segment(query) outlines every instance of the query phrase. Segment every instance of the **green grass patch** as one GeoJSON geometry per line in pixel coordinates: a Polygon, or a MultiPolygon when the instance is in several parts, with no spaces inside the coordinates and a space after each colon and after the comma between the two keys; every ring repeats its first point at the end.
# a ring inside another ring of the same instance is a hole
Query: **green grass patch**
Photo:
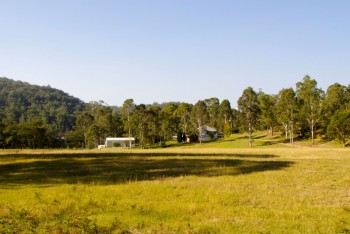
{"type": "MultiPolygon", "coordinates": [[[[303,139],[295,138],[293,145],[289,143],[289,139],[286,139],[285,136],[278,133],[272,136],[267,135],[266,132],[257,132],[252,135],[253,147],[256,148],[284,148],[288,147],[309,148],[339,148],[343,147],[341,143],[334,141],[329,142],[324,140],[320,137],[315,139],[315,145],[312,145],[311,139],[303,139]]],[[[204,142],[201,144],[197,143],[189,144],[180,144],[173,142],[168,145],[172,147],[191,148],[220,148],[227,149],[231,148],[240,149],[249,148],[249,140],[247,134],[232,134],[231,136],[215,140],[208,142],[204,142]]]]}
{"type": "Polygon", "coordinates": [[[271,147],[262,146],[251,149],[246,148],[234,149],[208,147],[191,149],[182,147],[153,150],[133,150],[43,151],[0,151],[0,233],[260,233],[348,233],[350,229],[350,149],[271,147]]]}

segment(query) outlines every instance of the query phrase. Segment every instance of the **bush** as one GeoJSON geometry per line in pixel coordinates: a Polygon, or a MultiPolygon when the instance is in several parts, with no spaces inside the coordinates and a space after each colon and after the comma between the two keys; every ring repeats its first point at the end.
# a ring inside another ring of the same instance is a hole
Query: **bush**
{"type": "Polygon", "coordinates": [[[113,142],[113,147],[121,147],[121,144],[117,142],[115,142],[114,144],[113,142]]]}

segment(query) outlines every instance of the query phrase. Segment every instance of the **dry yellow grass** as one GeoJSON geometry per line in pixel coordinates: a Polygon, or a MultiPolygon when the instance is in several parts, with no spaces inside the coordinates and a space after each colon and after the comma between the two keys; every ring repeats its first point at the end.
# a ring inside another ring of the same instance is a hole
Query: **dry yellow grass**
{"type": "Polygon", "coordinates": [[[350,150],[339,148],[265,148],[247,149],[198,148],[192,149],[181,148],[150,150],[78,150],[0,151],[0,228],[5,232],[34,232],[39,233],[88,232],[120,233],[128,231],[132,233],[300,233],[346,233],[350,231],[350,150]]]}

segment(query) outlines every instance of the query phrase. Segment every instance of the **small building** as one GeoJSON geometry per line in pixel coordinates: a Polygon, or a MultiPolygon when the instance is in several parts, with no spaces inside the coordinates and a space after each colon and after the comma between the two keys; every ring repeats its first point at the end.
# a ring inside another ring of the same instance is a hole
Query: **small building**
{"type": "Polygon", "coordinates": [[[215,139],[219,138],[218,137],[217,130],[215,128],[205,125],[200,128],[202,129],[198,129],[200,133],[199,139],[200,137],[202,141],[209,141],[215,139]]]}
{"type": "Polygon", "coordinates": [[[132,148],[135,147],[135,138],[131,137],[132,138],[126,137],[120,137],[116,138],[108,137],[110,138],[106,138],[105,144],[105,148],[120,147],[125,148],[129,148],[130,146],[130,142],[132,148]]]}

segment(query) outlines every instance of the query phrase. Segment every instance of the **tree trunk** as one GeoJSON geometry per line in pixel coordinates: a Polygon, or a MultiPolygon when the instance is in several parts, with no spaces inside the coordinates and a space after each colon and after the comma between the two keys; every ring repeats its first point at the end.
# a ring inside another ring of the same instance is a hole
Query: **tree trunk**
{"type": "Polygon", "coordinates": [[[290,123],[291,134],[291,141],[293,148],[294,146],[294,124],[293,120],[294,112],[292,108],[291,110],[291,117],[290,115],[291,119],[291,125],[290,123]]]}
{"type": "Polygon", "coordinates": [[[314,126],[313,121],[312,119],[311,130],[312,144],[313,147],[314,145],[314,126]]]}
{"type": "Polygon", "coordinates": [[[291,123],[290,130],[290,142],[293,146],[294,148],[294,130],[293,123],[291,123]]]}
{"type": "Polygon", "coordinates": [[[282,123],[283,126],[285,130],[285,139],[288,139],[288,124],[282,123]]]}
{"type": "Polygon", "coordinates": [[[129,149],[131,149],[131,135],[130,120],[130,113],[128,116],[128,123],[129,127],[128,129],[129,131],[128,130],[129,138],[129,149]]]}
{"type": "Polygon", "coordinates": [[[199,134],[198,135],[200,143],[201,145],[202,143],[202,127],[201,122],[198,118],[197,120],[198,128],[198,132],[199,134]]]}
{"type": "Polygon", "coordinates": [[[252,147],[252,130],[250,122],[249,125],[249,146],[252,147]]]}

